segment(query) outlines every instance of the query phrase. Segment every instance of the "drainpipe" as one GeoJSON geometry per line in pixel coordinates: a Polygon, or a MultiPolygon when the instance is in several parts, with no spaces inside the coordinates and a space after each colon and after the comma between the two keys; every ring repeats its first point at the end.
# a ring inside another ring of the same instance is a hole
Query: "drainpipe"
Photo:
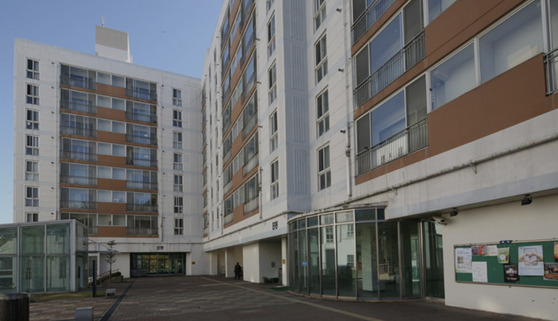
{"type": "MultiPolygon", "coordinates": [[[[351,85],[348,74],[351,67],[351,59],[349,55],[349,47],[348,40],[351,36],[349,30],[349,34],[344,36],[344,46],[345,64],[344,68],[345,92],[345,96],[346,104],[345,102],[347,124],[345,129],[346,145],[345,151],[346,159],[346,164],[347,172],[346,170],[347,190],[347,196],[350,200],[352,196],[352,179],[351,156],[351,129],[352,109],[350,103],[349,91],[351,85]]],[[[350,12],[347,0],[343,2],[343,11],[341,12],[343,19],[343,32],[347,33],[348,30],[347,25],[347,13],[350,12]]]]}

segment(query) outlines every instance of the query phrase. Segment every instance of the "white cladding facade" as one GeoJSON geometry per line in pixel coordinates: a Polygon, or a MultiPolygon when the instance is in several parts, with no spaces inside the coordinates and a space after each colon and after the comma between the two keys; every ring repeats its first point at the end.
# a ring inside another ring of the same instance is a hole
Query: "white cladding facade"
{"type": "Polygon", "coordinates": [[[122,61],[73,51],[20,39],[15,39],[14,78],[14,222],[59,220],[74,218],[88,225],[90,238],[90,273],[95,258],[98,272],[106,272],[109,264],[104,255],[108,250],[106,243],[114,239],[117,255],[111,269],[118,270],[125,276],[149,274],[200,274],[205,272],[202,247],[201,194],[201,124],[199,79],[136,65],[122,61]]]}
{"type": "Polygon", "coordinates": [[[204,187],[205,249],[210,255],[210,272],[232,276],[236,261],[244,267],[244,279],[254,282],[280,278],[287,284],[286,247],[287,220],[295,215],[340,204],[350,194],[353,179],[347,171],[347,157],[345,152],[350,141],[348,118],[352,111],[351,95],[345,89],[350,83],[350,73],[348,32],[344,27],[343,1],[332,2],[317,8],[312,1],[224,1],[213,40],[206,57],[202,81],[204,124],[204,187]],[[251,201],[234,195],[236,190],[247,196],[242,187],[251,175],[257,176],[257,202],[254,206],[255,210],[246,211],[251,201]],[[251,160],[238,161],[250,140],[254,136],[257,142],[256,164],[251,160]],[[251,97],[255,97],[256,113],[254,121],[247,121],[245,114],[251,103],[251,97]],[[231,197],[234,201],[231,209],[226,201],[231,197]],[[248,76],[253,72],[255,80],[248,76]]]}

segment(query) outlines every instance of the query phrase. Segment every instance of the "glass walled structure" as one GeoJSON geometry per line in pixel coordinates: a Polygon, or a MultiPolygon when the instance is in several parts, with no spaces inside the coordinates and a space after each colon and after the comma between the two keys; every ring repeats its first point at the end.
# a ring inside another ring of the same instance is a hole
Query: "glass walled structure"
{"type": "Polygon", "coordinates": [[[291,291],[307,295],[367,299],[444,298],[442,243],[442,226],[429,221],[412,220],[398,221],[385,221],[383,208],[365,208],[309,215],[291,220],[289,224],[289,282],[291,291]]]}
{"type": "Polygon", "coordinates": [[[49,222],[12,224],[0,226],[0,293],[31,292],[74,292],[87,286],[87,228],[79,222],[72,220],[61,222],[55,221],[49,222]]]}

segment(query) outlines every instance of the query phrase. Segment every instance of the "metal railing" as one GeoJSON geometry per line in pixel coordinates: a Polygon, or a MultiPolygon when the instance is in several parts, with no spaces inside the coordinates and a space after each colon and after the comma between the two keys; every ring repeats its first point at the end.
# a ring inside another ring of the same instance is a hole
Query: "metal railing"
{"type": "Polygon", "coordinates": [[[72,135],[90,137],[97,137],[97,130],[89,128],[78,127],[66,126],[60,126],[60,130],[61,134],[65,134],[72,135]]]}
{"type": "Polygon", "coordinates": [[[152,123],[157,123],[157,115],[154,111],[148,114],[129,112],[126,112],[126,120],[131,120],[147,122],[152,123]]]}
{"type": "Polygon", "coordinates": [[[158,184],[157,182],[153,182],[133,181],[127,181],[126,183],[126,187],[132,189],[141,189],[152,190],[156,190],[158,186],[158,184]]]}
{"type": "Polygon", "coordinates": [[[61,175],[60,178],[60,182],[63,183],[71,184],[84,185],[96,185],[97,183],[97,178],[95,177],[83,176],[61,175]]]}
{"type": "Polygon", "coordinates": [[[135,143],[151,145],[157,145],[157,137],[155,136],[146,136],[140,135],[126,134],[126,141],[135,143]]]}
{"type": "Polygon", "coordinates": [[[97,107],[89,103],[77,102],[64,99],[60,99],[60,108],[62,109],[76,111],[84,112],[94,114],[98,113],[97,112],[97,107]]]}
{"type": "Polygon", "coordinates": [[[96,82],[91,79],[86,77],[80,76],[65,75],[61,75],[60,80],[61,84],[88,89],[96,90],[97,88],[97,82],[96,82]]]}
{"type": "Polygon", "coordinates": [[[126,209],[127,211],[142,212],[156,212],[158,211],[158,207],[157,205],[141,204],[133,204],[127,203],[126,205],[126,209]]]}
{"type": "Polygon", "coordinates": [[[257,196],[248,201],[244,204],[244,214],[246,214],[255,210],[258,209],[258,198],[257,196]]]}
{"type": "Polygon", "coordinates": [[[376,0],[371,3],[366,9],[364,13],[354,22],[351,28],[352,34],[352,43],[355,44],[366,32],[387,10],[396,0],[376,0]]]}
{"type": "Polygon", "coordinates": [[[243,129],[242,134],[242,139],[245,139],[254,127],[255,127],[257,119],[256,115],[253,115],[247,122],[243,129]]]}
{"type": "Polygon", "coordinates": [[[157,93],[152,91],[144,90],[137,88],[133,88],[129,89],[126,89],[125,94],[126,92],[126,96],[136,98],[153,101],[157,101],[157,93]]]}
{"type": "Polygon", "coordinates": [[[243,174],[244,176],[251,172],[258,164],[258,154],[256,153],[246,162],[243,168],[243,174]]]}
{"type": "Polygon", "coordinates": [[[360,175],[389,162],[427,146],[428,142],[427,123],[426,119],[425,119],[405,129],[385,140],[358,154],[355,159],[356,167],[356,175],[360,175]]]}
{"type": "Polygon", "coordinates": [[[63,159],[81,160],[88,161],[97,161],[97,154],[90,153],[84,152],[66,151],[62,150],[60,156],[63,159]]]}
{"type": "Polygon", "coordinates": [[[158,229],[156,228],[141,228],[131,227],[127,227],[126,230],[126,234],[129,235],[148,235],[157,236],[158,234],[158,229]]]}
{"type": "Polygon", "coordinates": [[[130,158],[128,157],[126,160],[126,164],[128,165],[132,165],[146,167],[157,167],[157,160],[155,159],[132,158],[130,158]]]}
{"type": "Polygon", "coordinates": [[[97,202],[89,201],[81,201],[65,200],[61,200],[60,203],[60,207],[62,208],[75,209],[96,209],[97,207],[97,202]]]}
{"type": "Polygon", "coordinates": [[[544,59],[546,74],[546,95],[550,95],[554,94],[558,92],[558,49],[556,49],[545,55],[544,59]]]}
{"type": "Polygon", "coordinates": [[[425,54],[424,32],[421,32],[402,49],[391,58],[386,63],[373,73],[361,84],[353,91],[355,105],[355,109],[359,107],[377,94],[402,75],[406,71],[415,65],[424,58],[425,54]]]}

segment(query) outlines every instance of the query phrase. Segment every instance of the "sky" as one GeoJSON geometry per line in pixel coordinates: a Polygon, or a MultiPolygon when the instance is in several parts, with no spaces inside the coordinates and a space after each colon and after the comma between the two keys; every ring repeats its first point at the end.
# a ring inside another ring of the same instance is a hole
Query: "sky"
{"type": "Polygon", "coordinates": [[[204,58],[213,36],[221,6],[222,0],[36,0],[0,0],[0,145],[2,149],[0,156],[0,223],[13,223],[13,84],[14,38],[20,38],[82,52],[94,54],[95,32],[95,25],[101,25],[102,14],[105,27],[129,33],[131,55],[135,64],[201,78],[204,58]]]}

